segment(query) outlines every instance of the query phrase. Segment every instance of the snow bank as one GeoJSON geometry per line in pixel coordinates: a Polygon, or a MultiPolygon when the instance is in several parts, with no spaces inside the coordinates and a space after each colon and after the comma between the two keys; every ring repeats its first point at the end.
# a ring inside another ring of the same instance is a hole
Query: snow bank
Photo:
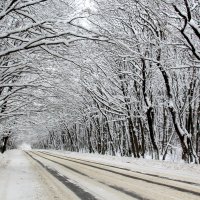
{"type": "MultiPolygon", "coordinates": [[[[83,153],[70,152],[62,151],[48,150],[48,152],[51,152],[57,154],[62,155],[73,158],[82,159],[95,162],[111,165],[127,169],[144,173],[149,173],[167,177],[181,179],[185,180],[189,179],[192,181],[199,182],[200,184],[200,166],[195,164],[178,163],[174,163],[167,161],[154,160],[142,159],[143,158],[138,159],[131,157],[112,156],[95,154],[83,153]]],[[[45,151],[47,150],[42,150],[45,151]]]]}
{"type": "Polygon", "coordinates": [[[0,153],[0,168],[6,167],[5,166],[8,162],[8,160],[6,156],[7,153],[5,152],[4,154],[0,153]]]}

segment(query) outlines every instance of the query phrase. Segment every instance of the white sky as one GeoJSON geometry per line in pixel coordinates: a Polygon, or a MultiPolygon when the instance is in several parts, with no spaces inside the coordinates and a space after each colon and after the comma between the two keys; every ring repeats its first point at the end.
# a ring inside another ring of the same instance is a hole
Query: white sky
{"type": "Polygon", "coordinates": [[[89,9],[94,10],[95,8],[94,2],[91,0],[81,0],[83,1],[83,5],[84,9],[89,9]]]}

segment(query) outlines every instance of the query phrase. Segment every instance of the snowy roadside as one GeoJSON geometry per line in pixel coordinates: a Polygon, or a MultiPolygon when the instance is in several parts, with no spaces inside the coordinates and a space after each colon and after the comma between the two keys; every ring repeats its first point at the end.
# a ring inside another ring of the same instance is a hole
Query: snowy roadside
{"type": "Polygon", "coordinates": [[[46,171],[41,168],[31,159],[22,151],[18,150],[12,150],[4,152],[6,153],[0,156],[0,200],[4,199],[5,200],[47,200],[62,199],[66,198],[60,198],[61,194],[61,190],[57,189],[62,188],[62,186],[56,187],[54,183],[54,179],[51,179],[46,171]],[[58,194],[57,194],[56,190],[59,190],[58,194]]]}
{"type": "Polygon", "coordinates": [[[39,189],[39,185],[37,179],[36,177],[35,179],[34,171],[31,167],[29,162],[24,155],[23,152],[15,150],[11,150],[13,151],[7,151],[2,155],[0,157],[0,167],[1,171],[0,176],[0,199],[13,200],[13,199],[20,200],[28,200],[26,199],[33,200],[38,200],[40,199],[38,195],[39,189]]]}
{"type": "Polygon", "coordinates": [[[62,155],[73,158],[82,159],[95,162],[111,165],[118,167],[127,169],[144,173],[157,174],[155,175],[163,176],[176,179],[192,181],[199,183],[200,183],[200,167],[199,165],[182,163],[174,163],[167,161],[154,160],[142,159],[138,159],[127,157],[116,156],[102,155],[97,154],[81,153],[64,151],[48,150],[42,150],[40,151],[45,151],[60,155],[62,155]]]}
{"type": "Polygon", "coordinates": [[[9,161],[6,155],[8,153],[6,152],[3,154],[0,153],[0,168],[7,166],[6,165],[9,161]]]}

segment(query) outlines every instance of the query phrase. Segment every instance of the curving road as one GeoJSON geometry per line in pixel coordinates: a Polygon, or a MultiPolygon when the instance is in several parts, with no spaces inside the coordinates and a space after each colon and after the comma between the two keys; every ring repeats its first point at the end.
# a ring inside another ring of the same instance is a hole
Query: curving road
{"type": "Polygon", "coordinates": [[[159,176],[155,174],[147,174],[118,167],[95,162],[83,160],[84,159],[77,159],[65,156],[57,155],[48,152],[30,151],[26,152],[27,156],[45,172],[47,177],[48,176],[57,184],[62,196],[56,199],[79,200],[95,200],[99,199],[104,200],[131,200],[135,199],[142,200],[193,200],[200,200],[200,184],[198,183],[159,176]]]}

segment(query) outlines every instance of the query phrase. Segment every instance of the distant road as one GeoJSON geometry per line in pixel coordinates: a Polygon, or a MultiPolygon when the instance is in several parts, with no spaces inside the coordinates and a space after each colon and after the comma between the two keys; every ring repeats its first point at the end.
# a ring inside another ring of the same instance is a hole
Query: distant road
{"type": "MultiPolygon", "coordinates": [[[[193,200],[200,200],[200,184],[188,181],[158,176],[157,174],[151,174],[134,171],[106,164],[89,161],[65,156],[57,155],[48,152],[32,151],[26,151],[27,156],[39,169],[43,170],[46,177],[49,176],[48,179],[55,182],[54,191],[57,186],[63,195],[63,199],[70,200],[99,200],[97,199],[106,200],[131,200],[135,199],[142,200],[193,200]]],[[[62,197],[57,196],[57,199],[62,199],[62,197]]]]}

